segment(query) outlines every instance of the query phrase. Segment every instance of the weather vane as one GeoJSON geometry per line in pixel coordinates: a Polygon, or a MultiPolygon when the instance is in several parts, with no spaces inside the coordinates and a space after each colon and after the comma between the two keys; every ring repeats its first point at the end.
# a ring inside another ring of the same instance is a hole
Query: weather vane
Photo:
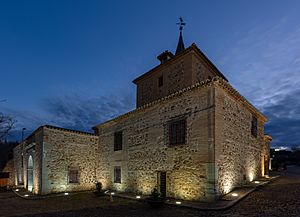
{"type": "Polygon", "coordinates": [[[179,21],[181,21],[175,24],[179,25],[179,27],[180,33],[183,29],[183,26],[187,25],[185,24],[187,23],[183,22],[183,18],[181,17],[179,17],[179,21]]]}

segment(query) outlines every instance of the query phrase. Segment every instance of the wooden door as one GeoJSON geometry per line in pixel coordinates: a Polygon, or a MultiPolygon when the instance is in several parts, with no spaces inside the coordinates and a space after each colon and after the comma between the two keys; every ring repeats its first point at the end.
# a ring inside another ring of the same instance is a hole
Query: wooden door
{"type": "Polygon", "coordinates": [[[161,197],[166,198],[166,177],[167,179],[166,174],[166,172],[160,172],[160,186],[159,184],[160,189],[161,197]]]}

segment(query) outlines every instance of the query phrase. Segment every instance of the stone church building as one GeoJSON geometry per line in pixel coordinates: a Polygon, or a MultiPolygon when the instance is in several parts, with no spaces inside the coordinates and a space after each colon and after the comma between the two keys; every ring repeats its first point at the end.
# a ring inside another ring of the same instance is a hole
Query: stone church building
{"type": "Polygon", "coordinates": [[[226,78],[202,52],[194,43],[185,49],[180,31],[179,41],[175,54],[167,50],[157,57],[160,64],[133,81],[137,88],[136,97],[136,109],[106,122],[93,127],[94,134],[65,129],[48,125],[39,127],[25,140],[14,149],[15,185],[21,185],[37,194],[88,190],[95,189],[95,182],[101,182],[104,188],[122,192],[129,192],[145,195],[149,195],[157,185],[162,196],[180,199],[208,201],[230,192],[234,188],[250,182],[268,173],[270,136],[264,136],[264,125],[267,120],[265,116],[261,113],[236,90],[232,87],[226,78]]]}

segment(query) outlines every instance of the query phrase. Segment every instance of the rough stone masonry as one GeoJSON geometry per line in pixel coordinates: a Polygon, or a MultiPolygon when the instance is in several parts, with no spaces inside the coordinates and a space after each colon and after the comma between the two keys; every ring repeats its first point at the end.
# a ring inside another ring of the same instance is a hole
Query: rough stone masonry
{"type": "Polygon", "coordinates": [[[22,143],[15,148],[14,155],[15,185],[21,185],[37,194],[88,190],[95,189],[95,182],[101,182],[104,188],[122,192],[129,192],[141,195],[149,195],[156,187],[166,197],[189,200],[211,201],[239,186],[252,181],[268,173],[269,154],[268,153],[271,136],[264,136],[264,125],[267,120],[263,115],[231,86],[226,78],[200,50],[196,45],[192,45],[175,55],[167,51],[158,56],[161,64],[137,78],[133,81],[137,86],[137,108],[132,111],[94,127],[95,134],[86,133],[47,125],[39,128],[22,143]]]}

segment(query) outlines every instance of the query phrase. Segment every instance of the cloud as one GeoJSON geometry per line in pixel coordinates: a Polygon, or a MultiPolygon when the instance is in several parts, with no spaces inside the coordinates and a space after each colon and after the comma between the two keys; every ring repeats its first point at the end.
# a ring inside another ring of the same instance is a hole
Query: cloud
{"type": "Polygon", "coordinates": [[[300,145],[300,98],[299,100],[300,93],[300,89],[299,89],[292,92],[279,100],[274,104],[269,105],[264,107],[265,113],[269,118],[269,122],[266,126],[266,132],[272,135],[274,139],[273,144],[284,145],[300,145]]]}
{"type": "MultiPolygon", "coordinates": [[[[299,133],[300,72],[300,26],[293,23],[288,17],[284,17],[276,24],[267,28],[262,25],[258,25],[247,32],[236,34],[237,39],[231,45],[230,49],[224,49],[223,57],[218,62],[223,72],[225,72],[234,87],[270,119],[266,126],[265,131],[273,136],[273,145],[292,144],[299,144],[299,133]]],[[[14,111],[11,110],[7,112],[18,119],[18,128],[25,126],[30,129],[34,129],[43,124],[51,124],[63,127],[82,130],[90,130],[90,127],[112,118],[130,110],[134,107],[133,97],[122,93],[119,97],[115,95],[99,96],[93,97],[89,94],[84,95],[79,92],[76,94],[68,94],[43,100],[42,107],[45,114],[41,113],[14,111]]],[[[20,135],[19,128],[15,135],[20,135]]]]}
{"type": "Polygon", "coordinates": [[[258,28],[254,28],[245,34],[238,36],[242,39],[236,41],[220,61],[222,67],[226,72],[230,72],[228,75],[230,81],[237,89],[270,119],[266,126],[266,132],[270,133],[274,138],[273,145],[292,144],[300,144],[298,132],[300,132],[299,113],[300,108],[299,104],[300,100],[300,26],[293,26],[287,25],[288,19],[284,17],[279,23],[274,26],[267,29],[258,28]]]}
{"type": "Polygon", "coordinates": [[[49,115],[49,124],[51,124],[67,128],[75,129],[80,130],[90,131],[92,127],[107,120],[111,119],[130,110],[134,107],[134,103],[133,98],[126,95],[122,96],[118,96],[110,95],[107,96],[89,97],[78,94],[69,94],[64,96],[48,98],[44,100],[42,106],[49,115]]]}
{"type": "Polygon", "coordinates": [[[25,127],[27,129],[24,134],[25,137],[30,134],[33,130],[39,126],[43,125],[47,123],[47,120],[40,115],[31,111],[22,110],[18,110],[4,107],[1,107],[1,110],[4,114],[9,116],[16,120],[13,130],[10,131],[8,136],[8,140],[14,141],[18,141],[21,140],[22,130],[25,127]]]}
{"type": "Polygon", "coordinates": [[[10,133],[8,139],[12,141],[21,140],[22,128],[26,126],[26,130],[24,134],[24,139],[40,126],[48,124],[65,128],[66,128],[91,132],[91,128],[96,125],[120,115],[134,108],[134,98],[125,93],[121,96],[116,96],[111,94],[106,96],[98,96],[94,97],[73,93],[68,93],[68,94],[60,96],[51,97],[43,99],[40,105],[42,111],[35,113],[32,111],[16,110],[5,108],[1,108],[1,111],[17,120],[15,127],[10,133]]]}

